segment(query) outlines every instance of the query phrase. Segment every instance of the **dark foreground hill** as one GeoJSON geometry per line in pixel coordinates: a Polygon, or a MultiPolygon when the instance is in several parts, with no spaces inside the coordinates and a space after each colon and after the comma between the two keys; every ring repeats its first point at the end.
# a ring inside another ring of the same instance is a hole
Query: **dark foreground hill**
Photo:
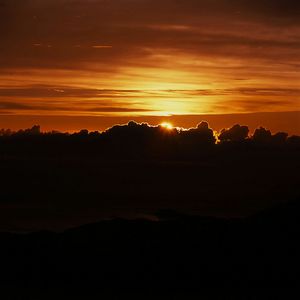
{"type": "Polygon", "coordinates": [[[13,234],[4,233],[0,234],[1,248],[0,253],[1,267],[0,274],[1,286],[31,289],[55,289],[67,286],[88,288],[108,289],[129,288],[133,289],[140,288],[151,290],[158,288],[167,288],[172,289],[214,287],[223,288],[243,288],[245,292],[255,287],[295,287],[300,284],[300,204],[299,200],[279,206],[251,217],[242,219],[227,219],[209,218],[176,214],[170,211],[161,211],[158,215],[159,219],[155,221],[138,219],[134,220],[116,219],[83,226],[59,233],[47,232],[39,232],[28,234],[13,234]]]}
{"type": "MultiPolygon", "coordinates": [[[[217,144],[213,131],[203,121],[198,127],[187,130],[168,130],[143,124],[130,123],[124,126],[117,126],[104,133],[89,133],[85,131],[71,135],[58,133],[42,134],[37,126],[28,131],[11,134],[4,131],[0,140],[0,233],[0,285],[22,296],[17,299],[32,299],[24,296],[39,290],[55,293],[50,298],[66,298],[55,291],[68,287],[74,291],[77,287],[87,291],[93,288],[114,291],[122,288],[147,291],[162,288],[175,290],[208,287],[212,290],[228,288],[242,288],[244,297],[254,287],[290,287],[300,285],[300,171],[300,138],[281,133],[273,135],[262,127],[249,137],[247,127],[237,125],[219,134],[217,144]]],[[[147,293],[143,292],[140,298],[146,300],[147,293]]],[[[33,299],[46,299],[44,294],[33,299]]],[[[181,299],[186,299],[185,293],[181,299]]]]}
{"type": "Polygon", "coordinates": [[[115,147],[104,148],[106,144],[100,137],[92,138],[64,137],[59,142],[59,137],[42,135],[9,137],[0,144],[0,231],[17,231],[60,230],[113,217],[138,218],[148,216],[161,209],[170,209],[184,213],[205,216],[228,217],[244,217],[282,202],[287,202],[300,196],[300,148],[284,144],[274,145],[254,143],[251,139],[223,143],[209,146],[190,144],[185,140],[184,147],[180,150],[167,143],[175,140],[168,135],[148,149],[138,139],[133,143],[124,142],[118,138],[114,139],[115,147]],[[152,151],[154,146],[160,148],[158,152],[152,151]]]}

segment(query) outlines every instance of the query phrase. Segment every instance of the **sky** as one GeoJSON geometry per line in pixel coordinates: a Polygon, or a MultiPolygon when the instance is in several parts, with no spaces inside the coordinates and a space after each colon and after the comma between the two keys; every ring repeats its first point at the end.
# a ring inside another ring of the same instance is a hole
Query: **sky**
{"type": "Polygon", "coordinates": [[[281,124],[276,117],[286,118],[284,130],[300,134],[300,125],[298,121],[300,106],[300,2],[292,0],[92,0],[0,0],[0,127],[21,127],[39,122],[47,129],[74,130],[82,128],[99,129],[130,119],[151,120],[172,119],[179,124],[189,126],[199,116],[219,116],[220,127],[227,125],[228,116],[240,116],[234,119],[241,123],[246,122],[247,116],[252,115],[255,124],[262,121],[274,130],[281,124]]]}

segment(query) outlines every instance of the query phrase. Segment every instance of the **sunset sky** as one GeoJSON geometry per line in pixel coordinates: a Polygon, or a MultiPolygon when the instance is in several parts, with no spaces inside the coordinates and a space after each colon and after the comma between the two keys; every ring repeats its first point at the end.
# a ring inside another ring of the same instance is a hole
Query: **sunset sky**
{"type": "Polygon", "coordinates": [[[299,114],[300,106],[300,2],[291,0],[52,0],[0,0],[0,127],[19,128],[39,123],[47,129],[74,130],[82,128],[102,129],[115,123],[133,119],[153,122],[160,121],[174,115],[175,125],[189,126],[204,115],[213,115],[217,127],[227,126],[231,121],[243,123],[252,122],[254,127],[259,121],[275,130],[281,125],[283,130],[300,134],[299,114]],[[249,113],[267,113],[253,115],[252,121],[248,121],[249,113]]]}

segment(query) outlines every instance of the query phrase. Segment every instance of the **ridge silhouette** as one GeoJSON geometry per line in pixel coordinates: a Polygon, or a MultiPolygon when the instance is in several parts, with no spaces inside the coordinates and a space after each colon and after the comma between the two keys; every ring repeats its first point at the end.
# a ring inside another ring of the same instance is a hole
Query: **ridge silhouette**
{"type": "Polygon", "coordinates": [[[271,206],[288,201],[300,195],[299,186],[299,162],[300,137],[280,133],[272,134],[269,130],[260,127],[251,135],[246,125],[235,125],[218,133],[211,129],[208,123],[203,121],[194,128],[186,129],[179,128],[167,129],[162,126],[151,126],[145,123],[139,124],[132,121],[127,124],[114,126],[101,133],[84,130],[75,133],[43,132],[37,124],[31,128],[14,132],[4,129],[0,131],[0,179],[3,187],[0,192],[0,230],[15,231],[27,231],[45,229],[60,230],[105,218],[116,217],[134,218],[138,216],[153,215],[153,211],[166,210],[175,210],[181,213],[189,213],[213,216],[237,217],[246,216],[271,206]]]}
{"type": "Polygon", "coordinates": [[[299,285],[300,251],[300,172],[300,137],[281,132],[273,134],[261,126],[251,135],[247,126],[237,124],[217,133],[204,121],[194,128],[186,129],[140,124],[132,121],[125,125],[116,125],[101,133],[84,130],[74,133],[42,132],[38,125],[16,132],[4,129],[0,131],[0,262],[0,287],[12,286],[15,291],[22,291],[22,287],[29,291],[46,287],[53,291],[67,285],[72,286],[107,288],[163,288],[240,287],[247,290],[252,287],[295,286],[299,285]]]}
{"type": "Polygon", "coordinates": [[[86,225],[59,233],[43,231],[24,235],[1,233],[0,238],[2,245],[0,251],[1,271],[0,269],[1,287],[9,282],[17,285],[25,283],[28,289],[44,285],[56,288],[71,284],[87,288],[96,284],[98,288],[166,288],[196,288],[217,286],[221,288],[250,288],[257,287],[270,288],[276,285],[293,288],[299,284],[300,248],[300,203],[297,199],[291,202],[243,219],[205,218],[198,216],[171,213],[172,218],[163,218],[156,221],[141,219],[129,220],[117,219],[86,225]]]}

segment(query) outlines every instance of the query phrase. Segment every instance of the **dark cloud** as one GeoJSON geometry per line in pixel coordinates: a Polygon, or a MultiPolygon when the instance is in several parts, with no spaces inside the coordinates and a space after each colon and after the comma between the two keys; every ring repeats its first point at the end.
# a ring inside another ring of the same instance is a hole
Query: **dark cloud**
{"type": "Polygon", "coordinates": [[[7,102],[0,102],[0,107],[1,111],[4,110],[11,110],[9,109],[16,110],[14,109],[20,110],[24,110],[31,109],[31,107],[32,106],[21,103],[7,102]]]}
{"type": "Polygon", "coordinates": [[[143,48],[181,49],[185,51],[197,53],[222,55],[227,54],[238,56],[242,55],[259,56],[266,58],[281,55],[278,51],[283,48],[298,58],[299,37],[299,5],[293,1],[210,1],[206,0],[198,1],[189,0],[179,1],[168,0],[163,2],[155,0],[145,1],[120,0],[116,1],[64,1],[60,0],[52,1],[15,1],[7,0],[2,2],[1,25],[3,35],[5,42],[1,47],[1,68],[14,66],[41,67],[78,67],[89,61],[109,68],[105,62],[109,59],[109,63],[117,65],[135,57],[147,57],[147,52],[143,48]],[[112,47],[94,47],[100,45],[112,47]],[[263,50],[258,52],[258,46],[263,50]]]}
{"type": "MultiPolygon", "coordinates": [[[[95,98],[99,99],[116,98],[125,98],[132,97],[136,98],[148,96],[155,97],[162,97],[163,93],[177,97],[178,95],[185,96],[219,96],[234,95],[257,96],[287,96],[285,95],[300,97],[300,89],[294,88],[247,88],[247,87],[223,89],[210,89],[180,90],[176,89],[158,90],[153,91],[149,90],[125,89],[103,89],[81,88],[74,88],[66,86],[36,85],[32,86],[15,86],[11,88],[3,87],[0,86],[0,97],[39,98],[41,97],[46,98],[64,98],[68,97],[77,98],[95,98]]],[[[279,103],[274,100],[260,100],[260,103],[264,105],[274,105],[279,103]]],[[[250,106],[255,104],[255,102],[247,104],[250,106]]],[[[238,100],[234,102],[238,105],[238,100]]],[[[286,100],[285,103],[289,103],[286,100]]]]}
{"type": "Polygon", "coordinates": [[[218,95],[216,96],[229,95],[238,95],[261,96],[284,96],[288,95],[293,96],[300,96],[300,89],[296,88],[290,89],[292,88],[254,88],[243,87],[239,88],[217,89],[210,89],[188,90],[167,90],[170,92],[176,93],[180,93],[183,95],[191,95],[196,96],[194,95],[205,96],[213,96],[218,95]]]}
{"type": "Polygon", "coordinates": [[[209,145],[213,145],[216,141],[213,130],[210,128],[208,123],[204,121],[202,121],[202,122],[198,124],[196,128],[191,128],[188,130],[180,132],[183,137],[183,142],[191,147],[195,147],[196,150],[198,150],[198,146],[209,145]]]}
{"type": "Polygon", "coordinates": [[[287,133],[283,132],[279,132],[273,135],[272,135],[271,131],[263,127],[259,127],[261,128],[256,129],[252,137],[252,138],[255,143],[266,145],[283,145],[287,141],[288,135],[287,133]]]}
{"type": "Polygon", "coordinates": [[[110,113],[118,112],[122,113],[123,112],[132,112],[130,113],[136,112],[140,113],[145,112],[150,112],[146,109],[137,108],[131,107],[133,108],[119,106],[99,105],[94,104],[96,103],[91,103],[87,104],[83,107],[75,107],[66,106],[66,103],[55,103],[42,101],[39,103],[31,103],[31,102],[27,104],[23,103],[9,102],[4,102],[0,101],[0,107],[1,111],[3,110],[7,110],[6,113],[10,111],[11,113],[14,111],[32,111],[37,112],[35,111],[62,112],[78,111],[83,112],[94,112],[103,113],[112,112],[110,113]]]}
{"type": "Polygon", "coordinates": [[[232,127],[228,129],[223,129],[218,137],[221,142],[227,141],[231,141],[236,142],[245,140],[248,136],[249,132],[249,128],[246,126],[242,126],[238,124],[237,124],[232,127]]]}
{"type": "MultiPolygon", "coordinates": [[[[107,107],[103,106],[103,107],[100,106],[98,107],[87,108],[86,111],[93,112],[121,112],[119,113],[125,112],[130,113],[128,112],[135,113],[142,113],[149,112],[149,110],[147,109],[135,108],[117,107],[107,107]]],[[[155,112],[153,111],[151,110],[151,112],[155,112]]]]}
{"type": "MultiPolygon", "coordinates": [[[[217,142],[216,135],[213,130],[206,121],[202,121],[195,127],[187,129],[173,127],[172,128],[161,125],[152,126],[146,123],[138,123],[132,120],[126,124],[120,125],[116,125],[106,130],[101,133],[97,131],[91,132],[85,129],[71,134],[63,134],[66,142],[72,137],[89,138],[98,140],[100,146],[111,155],[115,155],[135,157],[145,156],[156,156],[170,158],[170,159],[183,157],[186,158],[192,158],[196,157],[203,151],[205,152],[215,146],[222,147],[225,141],[225,146],[232,144],[233,146],[241,144],[247,146],[255,145],[268,146],[283,146],[288,142],[299,147],[298,137],[288,137],[288,134],[284,132],[279,132],[272,134],[270,130],[260,127],[256,129],[253,135],[249,136],[249,127],[237,124],[228,129],[224,129],[219,133],[218,138],[221,143],[217,142]]],[[[51,133],[41,132],[40,126],[36,125],[31,128],[14,132],[11,130],[1,129],[0,136],[9,136],[13,137],[23,135],[38,135],[45,138],[62,134],[58,132],[51,133]]],[[[47,138],[44,142],[47,143],[47,138]]]]}
{"type": "Polygon", "coordinates": [[[256,129],[254,133],[253,138],[255,141],[262,142],[269,142],[272,136],[271,131],[266,129],[262,127],[261,127],[257,129],[256,129]]]}
{"type": "MultiPolygon", "coordinates": [[[[266,94],[264,98],[258,97],[254,98],[249,98],[250,95],[242,100],[231,100],[220,102],[214,105],[215,109],[218,109],[224,111],[230,110],[233,107],[247,111],[251,111],[258,112],[263,110],[267,112],[276,109],[283,111],[289,111],[292,105],[299,106],[293,102],[295,102],[293,96],[287,97],[281,95],[281,92],[271,95],[266,94]],[[272,96],[271,98],[266,96],[272,96]]],[[[296,99],[300,98],[296,95],[296,99]]],[[[258,96],[262,95],[258,93],[258,96]]],[[[234,94],[237,95],[239,94],[234,94]]]]}
{"type": "Polygon", "coordinates": [[[18,97],[29,98],[41,97],[45,98],[52,97],[58,98],[63,97],[63,98],[68,97],[91,98],[111,98],[115,97],[119,98],[131,96],[133,94],[139,94],[145,92],[142,90],[135,90],[113,89],[102,89],[80,88],[74,88],[66,86],[57,86],[37,85],[25,87],[23,86],[15,86],[12,88],[0,87],[0,97],[18,97]]]}

